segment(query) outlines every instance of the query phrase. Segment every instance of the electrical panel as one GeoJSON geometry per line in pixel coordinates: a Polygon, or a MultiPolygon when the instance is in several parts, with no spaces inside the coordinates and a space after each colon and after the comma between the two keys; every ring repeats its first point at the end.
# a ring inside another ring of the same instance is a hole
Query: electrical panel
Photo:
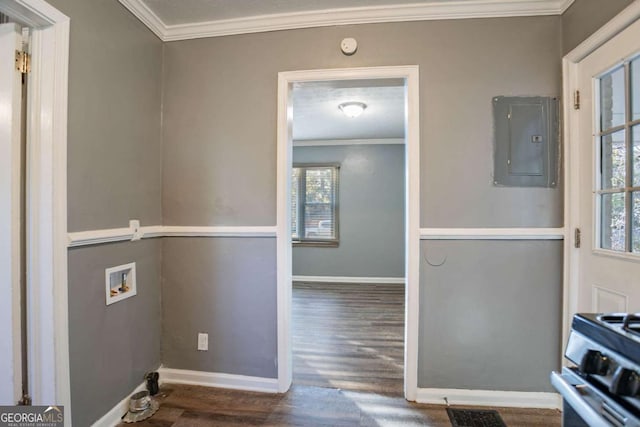
{"type": "Polygon", "coordinates": [[[494,185],[501,186],[524,187],[553,187],[557,186],[559,147],[558,99],[550,97],[515,97],[499,96],[493,98],[494,134],[494,185]]]}

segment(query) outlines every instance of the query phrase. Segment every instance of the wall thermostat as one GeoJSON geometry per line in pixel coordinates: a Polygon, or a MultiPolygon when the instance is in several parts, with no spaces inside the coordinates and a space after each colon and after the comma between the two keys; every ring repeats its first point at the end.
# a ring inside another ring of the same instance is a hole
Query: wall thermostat
{"type": "Polygon", "coordinates": [[[344,38],[341,43],[341,48],[342,52],[346,55],[352,55],[356,52],[357,48],[357,41],[353,38],[344,38]]]}

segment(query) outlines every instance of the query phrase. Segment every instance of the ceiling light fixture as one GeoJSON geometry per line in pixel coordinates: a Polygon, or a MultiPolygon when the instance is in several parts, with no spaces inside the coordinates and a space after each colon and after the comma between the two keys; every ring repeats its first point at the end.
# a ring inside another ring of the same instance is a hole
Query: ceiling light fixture
{"type": "Polygon", "coordinates": [[[358,102],[345,102],[338,106],[341,111],[349,118],[353,118],[357,117],[362,114],[367,107],[366,103],[358,102]]]}

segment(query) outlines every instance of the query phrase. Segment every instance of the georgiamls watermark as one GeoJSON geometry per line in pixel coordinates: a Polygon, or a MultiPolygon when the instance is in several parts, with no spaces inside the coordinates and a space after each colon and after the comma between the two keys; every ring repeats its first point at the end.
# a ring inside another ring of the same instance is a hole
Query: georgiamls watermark
{"type": "Polygon", "coordinates": [[[64,406],[0,406],[0,427],[64,427],[64,406]]]}

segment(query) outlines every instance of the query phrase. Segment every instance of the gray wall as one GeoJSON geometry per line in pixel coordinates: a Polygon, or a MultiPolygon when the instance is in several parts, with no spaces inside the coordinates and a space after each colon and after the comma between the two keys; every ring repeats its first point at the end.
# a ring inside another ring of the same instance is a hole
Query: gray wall
{"type": "MultiPolygon", "coordinates": [[[[415,64],[420,65],[421,117],[421,227],[550,227],[562,225],[562,184],[558,189],[498,188],[492,186],[492,133],[491,98],[496,95],[556,95],[560,94],[561,17],[542,17],[396,23],[306,29],[173,42],[165,44],[164,82],[163,213],[167,225],[274,225],[276,221],[276,106],[277,72],[291,70],[415,64]],[[359,42],[359,51],[351,57],[340,54],[339,43],[343,37],[355,37],[359,42]]],[[[468,360],[469,377],[434,381],[426,374],[433,366],[424,350],[436,342],[433,329],[421,331],[421,386],[478,387],[480,376],[493,375],[495,380],[487,385],[498,389],[547,390],[548,364],[535,365],[536,359],[548,360],[549,348],[556,348],[560,338],[560,319],[547,327],[531,329],[515,343],[529,339],[542,344],[524,358],[510,362],[528,371],[524,379],[536,378],[528,385],[521,381],[521,371],[505,375],[503,367],[489,366],[482,360],[468,360]]],[[[458,288],[459,303],[473,303],[475,294],[493,294],[495,280],[505,281],[530,275],[520,288],[543,281],[552,283],[560,296],[561,271],[557,267],[558,260],[545,258],[548,248],[534,242],[524,242],[529,249],[514,253],[509,274],[492,271],[492,263],[479,263],[476,270],[464,270],[464,277],[453,271],[445,281],[458,288]],[[542,260],[532,273],[526,266],[530,258],[542,260]]],[[[240,276],[212,269],[208,263],[217,263],[217,252],[197,239],[189,240],[200,247],[207,262],[193,263],[191,253],[165,247],[165,270],[192,265],[193,271],[180,281],[182,308],[200,304],[202,283],[235,288],[246,283],[240,276]]],[[[224,349],[206,364],[188,357],[170,364],[189,369],[207,368],[249,375],[272,375],[276,372],[246,364],[227,364],[228,360],[246,358],[245,351],[272,351],[271,358],[276,358],[276,349],[262,345],[224,349]]],[[[229,247],[230,258],[243,265],[247,275],[272,277],[276,272],[255,265],[263,256],[275,257],[275,245],[246,253],[239,247],[229,247]]],[[[221,309],[202,311],[203,322],[233,326],[235,309],[245,313],[245,300],[231,300],[221,309]]],[[[168,341],[167,336],[184,332],[189,339],[195,339],[196,327],[175,316],[174,325],[164,327],[163,355],[180,354],[178,340],[168,341]]],[[[265,299],[251,316],[259,316],[264,324],[276,325],[275,287],[270,301],[265,299]]],[[[443,307],[435,318],[428,309],[422,312],[421,325],[429,325],[459,313],[459,304],[443,307]]],[[[486,352],[486,342],[453,342],[446,343],[452,351],[486,352]]],[[[504,298],[485,298],[479,311],[496,313],[504,310],[504,298]]],[[[427,273],[420,284],[423,296],[437,295],[427,273]]],[[[451,259],[468,257],[464,243],[451,247],[451,259]]],[[[509,310],[501,322],[506,325],[519,323],[521,314],[509,310]]],[[[511,296],[513,304],[527,306],[529,293],[523,292],[511,296]]],[[[443,334],[455,334],[456,330],[443,321],[443,334]]],[[[505,252],[497,250],[496,255],[482,254],[489,259],[499,259],[505,252]]],[[[164,291],[178,282],[165,279],[164,291]]]]}
{"type": "MultiPolygon", "coordinates": [[[[161,97],[162,43],[120,3],[110,0],[47,0],[71,18],[69,80],[68,165],[68,230],[77,231],[128,226],[129,219],[140,219],[143,225],[161,224],[161,97]]],[[[87,426],[102,416],[141,383],[145,372],[157,368],[160,362],[160,290],[161,242],[156,240],[137,243],[122,243],[69,250],[69,294],[71,394],[74,426],[87,426]],[[104,268],[137,261],[138,295],[107,307],[105,301],[104,268]]]]}
{"type": "Polygon", "coordinates": [[[391,277],[404,277],[404,182],[405,176],[404,159],[405,145],[353,145],[349,146],[293,147],[293,163],[337,163],[341,165],[339,175],[339,247],[307,247],[293,246],[293,274],[312,276],[391,277]]]}
{"type": "Polygon", "coordinates": [[[276,91],[278,71],[303,69],[416,64],[420,66],[422,163],[421,220],[423,227],[477,227],[562,226],[562,191],[558,189],[498,188],[492,186],[492,131],[491,98],[496,95],[558,95],[560,91],[560,17],[546,17],[393,23],[281,31],[166,43],[165,47],[163,212],[166,225],[275,225],[276,91]],[[339,51],[340,40],[348,35],[359,40],[359,51],[349,58],[339,51]]]}
{"type": "MultiPolygon", "coordinates": [[[[296,30],[167,43],[164,49],[158,39],[115,1],[49,0],[72,19],[69,109],[69,231],[126,226],[128,219],[137,218],[145,224],[190,225],[275,225],[275,155],[276,79],[278,71],[317,68],[418,64],[421,71],[422,227],[557,226],[562,225],[562,190],[499,188],[491,186],[491,97],[495,95],[557,95],[560,91],[560,57],[632,1],[628,0],[579,0],[561,17],[549,17],[398,23],[296,30]],[[348,58],[339,53],[338,43],[345,36],[356,37],[361,44],[357,54],[348,58]],[[162,90],[164,94],[164,146],[161,150],[160,115],[162,90]]],[[[164,304],[163,353],[166,363],[175,367],[275,377],[275,245],[272,239],[184,239],[166,239],[161,245],[165,256],[163,292],[170,297],[164,304]],[[212,350],[207,354],[193,352],[195,333],[209,327],[212,350]],[[190,314],[185,322],[178,312],[190,314]]],[[[70,250],[69,266],[72,391],[75,424],[85,425],[103,414],[140,382],[140,373],[158,365],[159,289],[160,241],[136,242],[70,250]],[[103,268],[132,260],[138,261],[138,296],[107,308],[103,305],[103,268]],[[115,363],[108,369],[95,370],[96,360],[113,352],[115,363]],[[126,329],[124,323],[141,325],[139,329],[126,329]]],[[[454,323],[437,330],[428,327],[468,306],[477,314],[504,312],[504,306],[525,308],[540,282],[547,284],[536,301],[548,302],[559,283],[558,249],[552,243],[435,242],[423,244],[423,256],[431,256],[429,244],[446,251],[449,262],[435,272],[423,259],[420,384],[424,386],[545,390],[549,356],[558,342],[559,326],[549,305],[549,324],[530,331],[526,338],[541,343],[514,371],[536,359],[545,360],[527,373],[528,383],[514,383],[515,376],[503,375],[503,368],[474,360],[454,360],[445,364],[434,343],[439,334],[455,331],[454,323]],[[453,369],[467,366],[471,375],[460,379],[453,369]],[[539,268],[532,272],[526,260],[537,260],[539,268]],[[495,264],[507,256],[510,268],[495,264]],[[454,286],[455,292],[447,297],[444,288],[454,286]],[[440,300],[453,302],[434,309],[440,300]],[[507,293],[513,281],[518,292],[507,293]],[[482,379],[495,373],[493,382],[482,379]],[[489,298],[498,292],[509,296],[489,298]]],[[[488,351],[485,342],[450,340],[444,342],[450,354],[488,351]]],[[[485,335],[502,333],[501,324],[517,324],[523,316],[509,308],[499,324],[494,318],[484,329],[485,335]]]]}
{"type": "Polygon", "coordinates": [[[52,0],[51,4],[71,17],[69,81],[68,164],[68,230],[73,231],[126,227],[130,219],[139,219],[143,225],[156,225],[162,223],[161,204],[161,99],[162,43],[121,4],[108,0],[91,1],[79,0],[52,0]]]}
{"type": "MultiPolygon", "coordinates": [[[[628,0],[577,0],[563,16],[380,24],[283,31],[167,43],[163,50],[162,43],[120,4],[110,0],[48,0],[71,18],[68,165],[69,231],[123,227],[134,217],[147,224],[189,225],[275,225],[276,76],[278,71],[318,68],[418,64],[421,72],[421,225],[425,227],[562,226],[562,190],[495,188],[491,185],[491,97],[495,95],[558,95],[560,91],[560,58],[632,1],[628,0]],[[349,35],[361,43],[357,54],[347,58],[338,51],[339,40],[349,35]],[[165,144],[161,150],[160,110],[164,90],[165,144]]],[[[166,258],[163,291],[173,299],[164,305],[164,358],[176,367],[275,377],[275,246],[273,240],[184,239],[97,246],[69,251],[69,288],[71,365],[74,424],[86,425],[100,416],[141,381],[141,373],[158,365],[160,312],[159,271],[162,245],[166,258]],[[108,307],[104,306],[103,268],[137,260],[139,296],[108,307]],[[212,349],[207,355],[191,353],[195,331],[210,327],[212,349]],[[213,305],[193,311],[193,324],[178,318],[173,307],[189,313],[201,297],[213,305]],[[111,363],[105,370],[96,361],[111,363]]],[[[534,242],[423,242],[420,385],[425,386],[547,390],[546,375],[559,335],[558,307],[548,305],[548,324],[528,330],[527,339],[539,345],[518,365],[507,365],[519,374],[505,375],[503,367],[461,358],[463,352],[487,354],[487,342],[446,339],[447,363],[435,344],[438,335],[458,330],[454,322],[437,330],[429,327],[469,306],[479,318],[488,313],[505,313],[502,319],[475,327],[494,343],[501,341],[494,336],[511,333],[500,326],[519,325],[523,316],[512,307],[531,310],[526,301],[550,302],[561,275],[557,244],[534,242]],[[448,263],[438,269],[425,265],[424,256],[431,256],[430,245],[446,252],[448,263]],[[461,379],[453,370],[465,365],[471,374],[461,379]],[[513,381],[527,365],[526,381],[513,381]],[[532,270],[528,260],[535,260],[538,268],[532,270]],[[442,289],[456,287],[452,296],[442,289]],[[508,268],[498,263],[508,258],[508,268]]]]}
{"type": "Polygon", "coordinates": [[[132,243],[126,242],[73,249],[69,251],[69,319],[71,387],[73,426],[88,426],[101,417],[143,381],[145,372],[158,368],[160,361],[161,313],[160,308],[161,240],[153,239],[132,243]],[[105,305],[105,268],[136,261],[137,295],[108,306],[105,305]]]}
{"type": "Polygon", "coordinates": [[[553,391],[548,379],[551,371],[559,368],[561,351],[560,332],[562,304],[562,262],[563,245],[561,241],[422,241],[420,313],[419,387],[528,391],[553,391]]]}
{"type": "Polygon", "coordinates": [[[165,238],[163,242],[163,294],[162,314],[163,318],[162,361],[165,367],[273,378],[277,377],[276,353],[277,348],[276,301],[276,271],[275,238],[165,238]],[[196,351],[198,332],[209,333],[209,351],[196,351]]]}
{"type": "Polygon", "coordinates": [[[622,10],[633,2],[633,0],[575,0],[573,4],[568,8],[562,16],[562,50],[564,55],[569,52],[601,27],[622,10]]]}

